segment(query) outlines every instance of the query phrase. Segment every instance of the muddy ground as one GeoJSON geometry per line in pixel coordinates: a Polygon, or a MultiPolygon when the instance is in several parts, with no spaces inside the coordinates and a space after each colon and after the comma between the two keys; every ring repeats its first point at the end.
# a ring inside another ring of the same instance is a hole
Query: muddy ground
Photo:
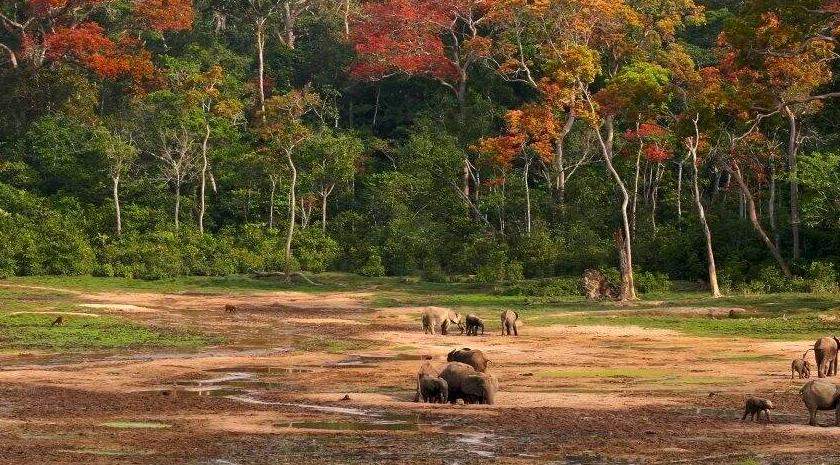
{"type": "MultiPolygon", "coordinates": [[[[424,335],[419,326],[420,308],[373,308],[370,293],[311,294],[288,292],[230,295],[76,292],[79,312],[118,316],[158,327],[183,328],[225,338],[219,345],[198,350],[53,354],[41,352],[0,354],[0,464],[226,464],[344,463],[515,464],[840,463],[840,428],[806,426],[807,415],[797,395],[801,380],[790,380],[789,361],[812,343],[690,337],[670,331],[625,327],[521,326],[520,337],[501,337],[495,330],[478,337],[424,335]],[[413,404],[415,375],[423,356],[442,366],[449,350],[460,347],[481,348],[491,360],[489,371],[499,378],[501,389],[496,406],[413,404]],[[776,403],[771,425],[740,422],[744,397],[751,394],[769,397],[776,403]],[[226,303],[238,306],[234,313],[223,311],[226,303]]],[[[820,423],[828,425],[834,416],[823,412],[820,423]]]]}

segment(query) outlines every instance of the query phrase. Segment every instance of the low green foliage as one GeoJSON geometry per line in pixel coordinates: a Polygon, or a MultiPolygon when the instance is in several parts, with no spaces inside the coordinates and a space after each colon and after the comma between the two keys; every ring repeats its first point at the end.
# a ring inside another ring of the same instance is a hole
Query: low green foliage
{"type": "Polygon", "coordinates": [[[548,317],[540,320],[540,324],[595,325],[624,326],[637,326],[647,328],[674,330],[697,336],[731,336],[779,340],[796,340],[813,338],[822,335],[840,332],[840,322],[822,323],[815,314],[799,315],[785,318],[778,316],[764,316],[748,318],[723,318],[719,319],[693,316],[612,316],[590,315],[548,317]]]}
{"type": "Polygon", "coordinates": [[[296,349],[307,352],[325,352],[329,353],[340,354],[353,351],[369,349],[377,345],[377,341],[358,339],[336,339],[325,337],[311,337],[297,341],[294,345],[296,349]]]}
{"type": "Polygon", "coordinates": [[[176,348],[190,348],[206,345],[212,341],[208,338],[197,334],[149,328],[109,317],[65,315],[62,325],[50,326],[57,314],[22,313],[0,314],[0,349],[41,349],[62,350],[171,347],[176,348]]]}

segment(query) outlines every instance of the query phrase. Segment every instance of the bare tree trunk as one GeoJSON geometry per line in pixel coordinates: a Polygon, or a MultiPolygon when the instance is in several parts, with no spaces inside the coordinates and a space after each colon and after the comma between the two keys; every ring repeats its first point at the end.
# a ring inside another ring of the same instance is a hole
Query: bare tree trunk
{"type": "Polygon", "coordinates": [[[749,214],[750,220],[755,230],[770,251],[772,255],[787,278],[794,278],[779,250],[768,236],[762,226],[757,213],[754,199],[750,191],[743,178],[740,168],[737,163],[733,163],[733,167],[729,169],[740,189],[749,214]]]}
{"type": "MultiPolygon", "coordinates": [[[[706,247],[708,278],[711,292],[713,297],[717,298],[722,296],[718,284],[711,232],[706,217],[699,186],[699,173],[697,152],[700,142],[699,125],[699,115],[694,119],[695,131],[695,138],[687,143],[692,162],[693,172],[693,193],[695,204],[700,222],[704,232],[706,247]]],[[[680,168],[682,168],[682,162],[680,162],[680,168]]]]}
{"type": "Polygon", "coordinates": [[[379,85],[378,84],[375,100],[374,112],[372,122],[372,127],[375,128],[377,124],[377,119],[380,106],[380,102],[381,86],[379,85]]]}
{"type": "Polygon", "coordinates": [[[301,220],[301,224],[300,226],[301,230],[306,229],[309,225],[311,215],[312,211],[312,205],[306,205],[306,198],[300,199],[301,220]]]}
{"type": "Polygon", "coordinates": [[[176,230],[179,230],[180,201],[181,195],[180,197],[181,183],[180,179],[177,179],[175,186],[176,190],[175,197],[175,204],[174,213],[175,217],[174,222],[176,230]]]}
{"type": "Polygon", "coordinates": [[[769,184],[768,217],[770,226],[776,248],[779,248],[780,242],[780,235],[778,230],[776,214],[776,186],[775,165],[772,156],[769,163],[769,167],[770,177],[769,184]]]}
{"type": "Polygon", "coordinates": [[[617,237],[616,244],[620,251],[619,256],[619,262],[621,269],[622,280],[621,293],[621,300],[636,300],[637,298],[634,282],[632,258],[632,248],[631,243],[632,239],[630,222],[628,214],[628,208],[630,201],[630,195],[624,182],[612,163],[612,151],[614,135],[613,117],[607,117],[604,123],[607,132],[605,138],[598,127],[596,128],[603,158],[606,166],[621,194],[622,199],[621,206],[621,214],[623,230],[617,237]]]}
{"type": "Polygon", "coordinates": [[[659,185],[661,180],[662,172],[662,164],[657,162],[652,180],[651,193],[651,221],[654,238],[656,235],[656,214],[658,197],[659,185]]]}
{"type": "Polygon", "coordinates": [[[566,177],[564,153],[565,140],[574,125],[575,117],[573,113],[570,113],[569,117],[557,137],[555,148],[554,166],[555,180],[554,186],[555,190],[555,198],[560,205],[563,205],[565,201],[566,177]]]}
{"type": "Polygon", "coordinates": [[[274,209],[275,195],[278,178],[274,175],[269,175],[270,183],[271,183],[270,198],[269,221],[269,225],[268,225],[270,229],[274,227],[274,209]]]}
{"type": "Polygon", "coordinates": [[[113,177],[113,198],[115,206],[116,226],[116,231],[118,236],[120,236],[122,231],[121,218],[121,209],[119,195],[119,188],[120,176],[118,175],[113,177]]]}
{"type": "Polygon", "coordinates": [[[684,161],[681,160],[678,164],[678,172],[677,195],[677,203],[678,217],[682,219],[681,197],[682,185],[683,171],[683,167],[684,161]]]}
{"type": "Polygon", "coordinates": [[[634,190],[633,194],[631,212],[631,226],[632,232],[636,230],[637,205],[639,184],[642,147],[641,142],[638,150],[635,165],[634,190]]]}
{"type": "Polygon", "coordinates": [[[344,0],[343,8],[344,26],[345,37],[348,37],[350,34],[350,0],[344,0]]]}
{"type": "Polygon", "coordinates": [[[284,30],[285,36],[283,40],[284,44],[290,49],[294,49],[296,37],[294,30],[295,24],[295,17],[296,13],[292,11],[291,0],[284,3],[284,30]]]}
{"type": "Polygon", "coordinates": [[[206,210],[206,201],[205,196],[206,188],[206,175],[208,168],[208,145],[210,134],[210,127],[208,122],[205,122],[205,135],[202,144],[202,157],[203,161],[200,180],[200,200],[199,223],[199,229],[202,234],[204,233],[204,218],[206,210]]]}
{"type": "Polygon", "coordinates": [[[792,256],[793,260],[799,260],[801,247],[800,240],[799,187],[797,176],[797,156],[799,148],[799,128],[796,116],[789,107],[784,107],[789,123],[788,160],[790,176],[790,216],[792,239],[792,256]]]}
{"type": "Polygon", "coordinates": [[[256,21],[255,27],[256,41],[258,56],[258,61],[259,99],[263,122],[265,120],[265,97],[264,60],[265,38],[265,32],[264,30],[266,18],[261,18],[256,21]]]}
{"type": "Polygon", "coordinates": [[[329,188],[322,191],[321,194],[322,203],[321,208],[321,222],[322,232],[326,232],[327,216],[328,197],[333,190],[335,185],[333,183],[329,188]]]}
{"type": "Polygon", "coordinates": [[[14,70],[18,68],[18,63],[16,55],[12,49],[4,44],[0,43],[0,48],[1,48],[7,52],[11,66],[14,70]]]}
{"type": "Polygon", "coordinates": [[[531,162],[529,158],[525,163],[524,172],[524,182],[526,201],[526,226],[527,234],[530,235],[531,233],[531,210],[530,189],[528,180],[529,174],[529,170],[531,162]]]}
{"type": "Polygon", "coordinates": [[[292,153],[291,149],[286,149],[287,162],[288,162],[291,172],[291,179],[289,193],[289,209],[290,215],[287,235],[285,247],[285,256],[286,258],[285,269],[287,280],[291,280],[291,245],[294,232],[296,216],[296,194],[297,170],[292,157],[292,153]]]}

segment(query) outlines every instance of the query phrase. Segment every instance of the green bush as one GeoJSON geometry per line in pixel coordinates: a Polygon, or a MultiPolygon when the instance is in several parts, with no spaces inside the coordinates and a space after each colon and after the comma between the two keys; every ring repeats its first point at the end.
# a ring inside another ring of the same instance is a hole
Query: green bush
{"type": "Polygon", "coordinates": [[[435,260],[427,259],[424,263],[421,277],[424,281],[440,283],[444,283],[449,281],[449,277],[443,270],[439,263],[435,260]]]}
{"type": "Polygon", "coordinates": [[[295,235],[293,245],[293,252],[300,265],[301,269],[317,273],[325,271],[332,268],[340,253],[340,249],[338,243],[318,228],[308,228],[298,231],[295,235]]]}
{"type": "Polygon", "coordinates": [[[813,261],[808,268],[809,288],[811,292],[820,293],[830,293],[838,291],[838,275],[833,263],[820,261],[813,261]]]}
{"type": "Polygon", "coordinates": [[[379,277],[385,275],[385,269],[379,252],[374,248],[370,248],[367,260],[361,268],[358,273],[363,276],[372,277],[379,277]]]}
{"type": "Polygon", "coordinates": [[[557,297],[581,295],[580,278],[576,277],[559,277],[536,280],[523,281],[500,289],[498,293],[502,295],[515,296],[524,296],[557,297]]]}
{"type": "Polygon", "coordinates": [[[668,291],[671,287],[671,282],[668,276],[663,273],[641,272],[636,272],[634,275],[634,281],[637,291],[641,293],[656,292],[661,292],[668,291]]]}

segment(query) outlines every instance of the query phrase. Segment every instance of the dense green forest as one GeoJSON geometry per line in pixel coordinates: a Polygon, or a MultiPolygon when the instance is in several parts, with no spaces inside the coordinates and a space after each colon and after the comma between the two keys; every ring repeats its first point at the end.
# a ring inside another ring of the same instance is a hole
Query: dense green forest
{"type": "Polygon", "coordinates": [[[622,282],[623,298],[678,280],[707,283],[715,276],[722,291],[836,290],[840,260],[840,85],[836,78],[840,7],[836,0],[620,0],[196,0],[0,0],[0,275],[64,274],[156,278],[179,275],[340,270],[371,276],[413,274],[432,281],[464,279],[490,283],[579,275],[586,268],[602,268],[622,282]]]}

